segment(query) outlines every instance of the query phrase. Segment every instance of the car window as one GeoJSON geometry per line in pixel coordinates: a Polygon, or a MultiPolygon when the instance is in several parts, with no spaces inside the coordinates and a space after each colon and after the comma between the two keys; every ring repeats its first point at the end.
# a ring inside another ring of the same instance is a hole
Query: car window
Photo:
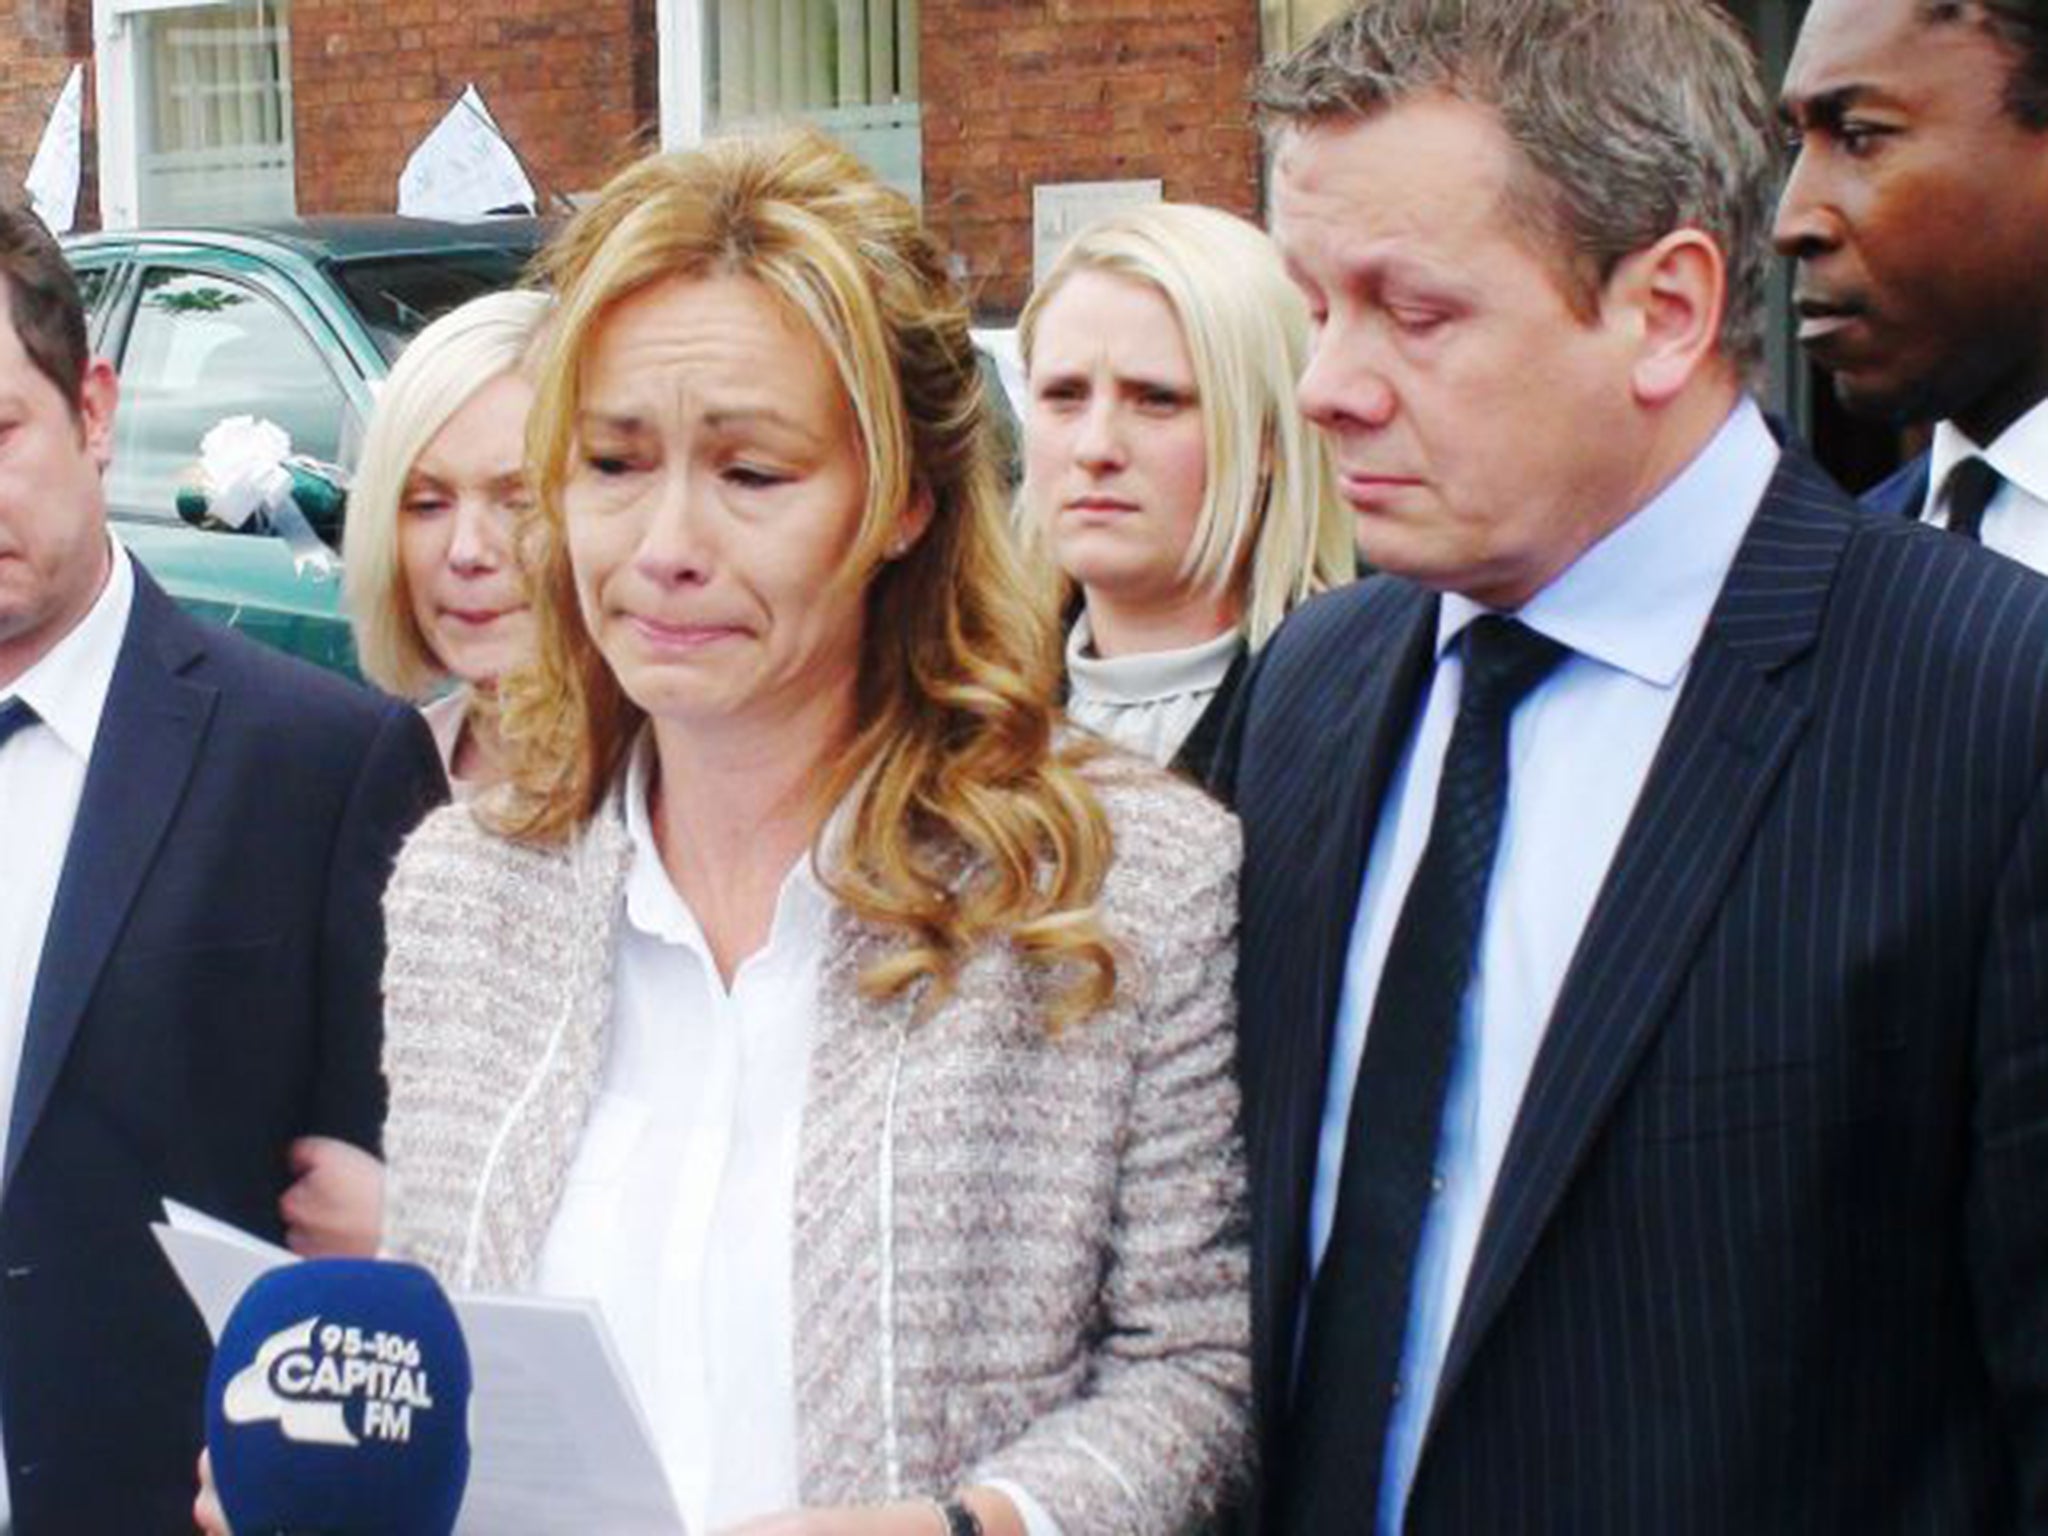
{"type": "Polygon", "coordinates": [[[460,248],[387,257],[363,258],[335,264],[334,281],[367,327],[387,361],[395,361],[407,342],[430,321],[474,297],[516,285],[534,251],[520,247],[460,248]]]}
{"type": "Polygon", "coordinates": [[[94,266],[75,269],[74,276],[90,330],[97,320],[99,313],[111,290],[112,267],[94,266]]]}
{"type": "Polygon", "coordinates": [[[201,438],[226,417],[246,415],[273,422],[289,435],[293,452],[347,467],[360,432],[347,396],[310,336],[276,301],[253,287],[217,275],[157,267],[145,273],[120,365],[121,387],[108,489],[111,506],[128,515],[174,519],[178,488],[195,481],[201,438]]]}

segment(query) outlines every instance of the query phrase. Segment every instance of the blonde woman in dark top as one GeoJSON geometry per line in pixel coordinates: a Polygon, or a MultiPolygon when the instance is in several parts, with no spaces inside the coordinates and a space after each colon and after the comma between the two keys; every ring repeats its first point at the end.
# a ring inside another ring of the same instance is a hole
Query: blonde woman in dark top
{"type": "Polygon", "coordinates": [[[1119,214],[1085,229],[1063,252],[1020,316],[1019,339],[1027,376],[1021,506],[1030,541],[1074,599],[1066,653],[1067,710],[1076,722],[1149,759],[1204,775],[1236,677],[1291,607],[1319,589],[1351,579],[1355,566],[1348,516],[1336,498],[1324,448],[1297,410],[1293,387],[1305,360],[1308,315],[1266,235],[1241,219],[1208,207],[1163,204],[1119,214]]]}

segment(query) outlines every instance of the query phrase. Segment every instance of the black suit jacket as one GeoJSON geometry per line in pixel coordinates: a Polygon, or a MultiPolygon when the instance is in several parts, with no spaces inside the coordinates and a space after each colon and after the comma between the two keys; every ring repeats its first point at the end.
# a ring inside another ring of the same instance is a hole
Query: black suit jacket
{"type": "MultiPolygon", "coordinates": [[[[1409,1506],[1409,1531],[1759,1535],[2048,1530],[2048,582],[1935,529],[1862,513],[1796,450],[1789,452],[1739,551],[1563,986],[1514,1128],[1456,1324],[1409,1506]]],[[[1411,584],[1379,578],[1308,605],[1265,649],[1231,728],[1219,785],[1243,816],[1242,1054],[1253,1207],[1255,1389],[1266,1461],[1284,1430],[1327,1058],[1364,857],[1431,668],[1437,599],[1411,584]]]]}
{"type": "Polygon", "coordinates": [[[1213,777],[1228,722],[1234,709],[1236,695],[1248,671],[1250,659],[1247,651],[1240,649],[1213,695],[1168,766],[1173,770],[1200,784],[1206,785],[1213,777]]]}
{"type": "Polygon", "coordinates": [[[0,1183],[0,1397],[16,1536],[188,1531],[209,1344],[202,1324],[147,1230],[168,1195],[276,1240],[289,1140],[324,1133],[376,1148],[382,1114],[380,1051],[381,890],[402,835],[445,790],[430,738],[416,712],[182,614],[138,567],[134,601],[71,838],[33,995],[0,1183]]]}
{"type": "Polygon", "coordinates": [[[1862,494],[1861,503],[1868,510],[1883,516],[1893,516],[1916,520],[1920,517],[1929,488],[1930,462],[1927,453],[1922,453],[1881,482],[1862,494]]]}

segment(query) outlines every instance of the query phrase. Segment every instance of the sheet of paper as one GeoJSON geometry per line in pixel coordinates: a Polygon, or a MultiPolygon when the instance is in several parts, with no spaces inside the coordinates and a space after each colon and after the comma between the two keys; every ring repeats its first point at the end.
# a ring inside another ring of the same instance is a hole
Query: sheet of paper
{"type": "Polygon", "coordinates": [[[594,1305],[510,1297],[462,1297],[455,1302],[470,1352],[476,1388],[472,1401],[472,1469],[457,1531],[478,1536],[580,1536],[596,1530],[619,1536],[682,1536],[684,1527],[636,1401],[594,1305]]]}
{"type": "Polygon", "coordinates": [[[297,1260],[289,1250],[273,1245],[188,1207],[165,1200],[166,1223],[152,1224],[152,1230],[205,1322],[210,1336],[216,1343],[231,1312],[247,1287],[268,1270],[297,1260]]]}
{"type": "MultiPolygon", "coordinates": [[[[586,1302],[523,1297],[457,1295],[451,1298],[472,1360],[471,1468],[457,1531],[462,1536],[581,1536],[593,1530],[612,1536],[687,1536],[630,1380],[595,1307],[586,1302]]],[[[216,1339],[246,1286],[269,1269],[298,1260],[288,1252],[183,1206],[166,1201],[166,1222],[152,1226],[157,1238],[216,1339]]]]}

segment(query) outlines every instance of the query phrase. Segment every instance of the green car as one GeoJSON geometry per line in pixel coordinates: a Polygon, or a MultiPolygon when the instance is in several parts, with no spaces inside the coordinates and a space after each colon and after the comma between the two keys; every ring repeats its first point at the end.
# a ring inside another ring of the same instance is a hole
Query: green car
{"type": "MultiPolygon", "coordinates": [[[[182,605],[322,665],[353,672],[353,653],[340,600],[339,566],[315,543],[187,525],[196,508],[200,441],[219,421],[244,416],[282,428],[295,455],[352,471],[377,386],[406,342],[433,318],[473,296],[517,283],[545,232],[531,218],[457,224],[384,217],[304,220],[205,229],[110,232],[65,241],[86,304],[92,346],[116,366],[122,383],[107,494],[118,537],[182,605]]],[[[324,534],[337,533],[340,498],[334,497],[324,534]]]]}

